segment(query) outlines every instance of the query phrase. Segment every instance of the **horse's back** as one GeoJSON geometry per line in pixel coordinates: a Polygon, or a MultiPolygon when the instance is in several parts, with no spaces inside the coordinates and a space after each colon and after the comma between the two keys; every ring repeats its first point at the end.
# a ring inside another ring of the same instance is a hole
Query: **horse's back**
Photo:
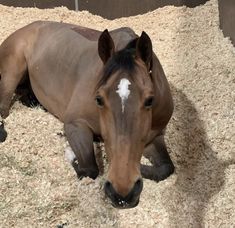
{"type": "Polygon", "coordinates": [[[35,94],[44,107],[63,120],[67,106],[69,103],[72,95],[77,86],[88,87],[84,83],[84,77],[87,76],[86,82],[92,74],[91,73],[95,67],[98,60],[98,56],[95,50],[96,42],[92,41],[72,30],[73,25],[49,22],[46,25],[39,29],[37,41],[36,41],[32,50],[33,55],[29,52],[27,58],[29,75],[32,88],[35,94]]]}
{"type": "Polygon", "coordinates": [[[2,76],[2,84],[9,84],[8,87],[16,86],[23,78],[24,72],[28,72],[33,91],[40,102],[44,106],[56,116],[61,117],[61,110],[64,110],[70,94],[76,82],[74,76],[76,74],[75,63],[80,57],[76,54],[82,52],[77,49],[85,48],[87,43],[85,38],[83,39],[75,32],[70,29],[73,25],[53,22],[37,21],[26,26],[12,33],[0,46],[0,73],[2,76]],[[81,39],[82,41],[81,45],[77,46],[81,39]],[[14,84],[10,82],[14,80],[14,84]]]}

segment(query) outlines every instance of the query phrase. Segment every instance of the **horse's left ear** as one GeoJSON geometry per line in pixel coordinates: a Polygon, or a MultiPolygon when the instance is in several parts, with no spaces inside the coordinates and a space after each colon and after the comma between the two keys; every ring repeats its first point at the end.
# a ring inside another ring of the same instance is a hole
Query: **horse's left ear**
{"type": "Polygon", "coordinates": [[[142,60],[146,65],[148,69],[149,70],[150,70],[152,58],[152,43],[150,37],[143,31],[141,35],[137,41],[136,48],[136,53],[137,57],[141,58],[142,60]]]}
{"type": "Polygon", "coordinates": [[[109,58],[113,55],[115,47],[114,44],[113,40],[109,33],[107,29],[103,31],[99,38],[98,43],[98,52],[100,57],[104,64],[108,61],[109,58]]]}

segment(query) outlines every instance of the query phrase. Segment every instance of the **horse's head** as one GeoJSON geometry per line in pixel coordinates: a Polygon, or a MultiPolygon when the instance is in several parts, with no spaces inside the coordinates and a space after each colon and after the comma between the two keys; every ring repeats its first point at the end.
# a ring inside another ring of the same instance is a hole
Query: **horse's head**
{"type": "Polygon", "coordinates": [[[105,193],[111,200],[114,206],[124,208],[133,207],[137,205],[139,201],[139,197],[143,187],[143,183],[140,171],[140,162],[148,136],[151,130],[152,120],[152,107],[154,100],[153,86],[150,74],[151,63],[152,59],[152,44],[150,39],[144,31],[142,35],[131,42],[122,50],[115,52],[115,48],[113,40],[106,29],[101,35],[99,39],[98,48],[99,55],[104,64],[101,79],[97,85],[96,98],[96,102],[99,110],[101,134],[105,144],[105,148],[109,162],[108,179],[105,185],[105,193]]]}

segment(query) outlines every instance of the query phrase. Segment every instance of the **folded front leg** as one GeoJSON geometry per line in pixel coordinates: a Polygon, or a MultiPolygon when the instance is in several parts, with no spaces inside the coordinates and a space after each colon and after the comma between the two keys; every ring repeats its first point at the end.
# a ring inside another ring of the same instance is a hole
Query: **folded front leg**
{"type": "Polygon", "coordinates": [[[93,143],[93,134],[91,130],[86,124],[78,122],[74,123],[66,123],[64,126],[66,136],[70,146],[72,150],[66,152],[69,159],[76,172],[79,179],[85,177],[89,177],[93,179],[94,179],[98,176],[99,172],[99,170],[95,159],[93,143]]]}
{"type": "Polygon", "coordinates": [[[164,136],[162,134],[161,136],[157,136],[152,143],[146,148],[144,152],[144,156],[149,159],[152,164],[152,166],[145,165],[141,165],[141,173],[144,178],[153,180],[157,181],[161,181],[165,179],[169,176],[174,172],[174,166],[168,153],[164,140],[164,136]]]}

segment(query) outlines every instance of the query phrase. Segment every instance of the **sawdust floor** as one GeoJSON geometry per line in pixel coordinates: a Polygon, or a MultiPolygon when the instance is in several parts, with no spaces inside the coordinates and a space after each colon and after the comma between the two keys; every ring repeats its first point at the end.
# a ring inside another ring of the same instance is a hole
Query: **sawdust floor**
{"type": "Polygon", "coordinates": [[[206,5],[191,9],[184,7],[167,7],[142,15],[109,21],[85,12],[76,13],[63,8],[48,10],[14,8],[0,5],[0,41],[4,40],[10,33],[32,21],[42,19],[68,22],[82,25],[102,30],[115,28],[123,26],[130,26],[139,34],[143,29],[151,36],[155,52],[161,61],[172,88],[175,104],[175,111],[167,131],[167,144],[176,167],[176,173],[165,181],[158,183],[152,181],[144,180],[144,187],[139,206],[129,210],[118,210],[113,208],[106,201],[102,188],[104,177],[99,177],[95,182],[87,179],[78,182],[74,172],[68,163],[64,159],[63,153],[66,141],[57,134],[62,132],[63,127],[61,123],[52,116],[42,110],[27,108],[18,103],[14,105],[9,116],[6,121],[6,127],[9,137],[0,147],[0,227],[55,227],[63,224],[67,227],[210,227],[235,227],[235,126],[234,104],[235,78],[235,50],[228,39],[224,38],[218,26],[218,0],[211,0],[206,5]]]}

